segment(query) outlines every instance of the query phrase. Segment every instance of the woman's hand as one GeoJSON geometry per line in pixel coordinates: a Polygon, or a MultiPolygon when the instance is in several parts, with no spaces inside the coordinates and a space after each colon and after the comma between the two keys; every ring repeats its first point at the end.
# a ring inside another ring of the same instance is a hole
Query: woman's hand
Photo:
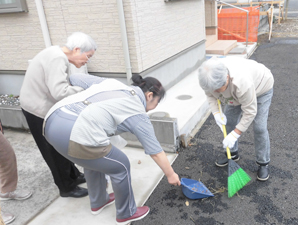
{"type": "Polygon", "coordinates": [[[173,174],[169,175],[168,177],[167,175],[168,183],[175,186],[179,185],[177,186],[180,186],[181,185],[180,180],[178,174],[177,175],[174,171],[173,174]]]}
{"type": "Polygon", "coordinates": [[[169,184],[177,186],[178,185],[180,185],[180,182],[179,177],[174,171],[170,164],[166,155],[164,151],[163,151],[159,153],[154,155],[150,155],[152,158],[162,170],[166,176],[168,180],[169,184]]]}

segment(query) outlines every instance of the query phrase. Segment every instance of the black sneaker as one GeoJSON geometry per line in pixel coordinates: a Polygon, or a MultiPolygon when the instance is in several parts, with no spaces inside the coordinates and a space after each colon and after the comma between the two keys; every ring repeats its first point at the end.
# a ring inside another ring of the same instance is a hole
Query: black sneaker
{"type": "Polygon", "coordinates": [[[268,165],[260,165],[257,173],[257,179],[261,181],[265,181],[268,180],[269,176],[269,172],[268,165]]]}
{"type": "MultiPolygon", "coordinates": [[[[228,159],[226,154],[222,156],[215,162],[216,166],[221,167],[227,166],[228,164],[228,159]]],[[[239,157],[238,152],[233,152],[231,153],[231,157],[234,161],[238,161],[240,159],[240,155],[239,157]]]]}

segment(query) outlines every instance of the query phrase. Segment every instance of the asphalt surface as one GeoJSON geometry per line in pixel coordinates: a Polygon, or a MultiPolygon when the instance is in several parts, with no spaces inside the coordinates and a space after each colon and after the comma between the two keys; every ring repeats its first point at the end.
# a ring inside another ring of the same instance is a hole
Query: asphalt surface
{"type": "Polygon", "coordinates": [[[131,223],[135,225],[174,225],[178,224],[187,225],[228,225],[275,224],[298,225],[298,197],[297,193],[298,177],[297,162],[298,98],[297,86],[298,82],[298,38],[272,38],[270,43],[266,42],[260,45],[251,58],[267,66],[272,72],[275,78],[274,93],[270,110],[268,125],[271,143],[270,177],[268,181],[262,182],[256,180],[256,174],[258,167],[255,162],[254,145],[252,126],[240,137],[239,147],[241,159],[237,163],[245,172],[251,176],[252,180],[232,198],[227,198],[227,187],[228,167],[220,168],[215,166],[214,162],[223,151],[222,146],[222,135],[212,116],[209,117],[195,136],[188,147],[179,149],[179,155],[173,165],[174,170],[182,177],[200,180],[216,196],[197,200],[187,199],[182,192],[182,188],[169,185],[164,177],[151,196],[145,204],[151,208],[150,214],[142,220],[131,223]]]}

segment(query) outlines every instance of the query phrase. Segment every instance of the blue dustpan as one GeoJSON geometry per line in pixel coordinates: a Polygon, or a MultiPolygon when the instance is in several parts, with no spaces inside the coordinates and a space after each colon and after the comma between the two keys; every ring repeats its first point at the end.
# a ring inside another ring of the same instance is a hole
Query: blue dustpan
{"type": "Polygon", "coordinates": [[[182,191],[185,196],[190,199],[199,199],[208,197],[212,197],[214,196],[205,186],[202,182],[195,180],[185,178],[181,178],[182,191]]]}

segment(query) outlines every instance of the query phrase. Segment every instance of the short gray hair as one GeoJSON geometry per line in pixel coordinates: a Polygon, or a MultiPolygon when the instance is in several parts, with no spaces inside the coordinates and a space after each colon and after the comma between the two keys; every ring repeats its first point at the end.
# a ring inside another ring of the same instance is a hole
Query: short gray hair
{"type": "Polygon", "coordinates": [[[87,52],[93,50],[95,51],[97,48],[97,46],[94,40],[88,35],[84,33],[80,32],[76,32],[72,34],[67,38],[67,43],[64,45],[70,50],[72,50],[77,47],[78,48],[80,48],[81,52],[82,53],[87,52]]]}
{"type": "Polygon", "coordinates": [[[228,70],[227,68],[219,59],[215,58],[211,58],[203,63],[199,68],[198,71],[198,76],[200,85],[203,90],[211,92],[216,90],[220,88],[225,85],[227,80],[228,70]]]}

